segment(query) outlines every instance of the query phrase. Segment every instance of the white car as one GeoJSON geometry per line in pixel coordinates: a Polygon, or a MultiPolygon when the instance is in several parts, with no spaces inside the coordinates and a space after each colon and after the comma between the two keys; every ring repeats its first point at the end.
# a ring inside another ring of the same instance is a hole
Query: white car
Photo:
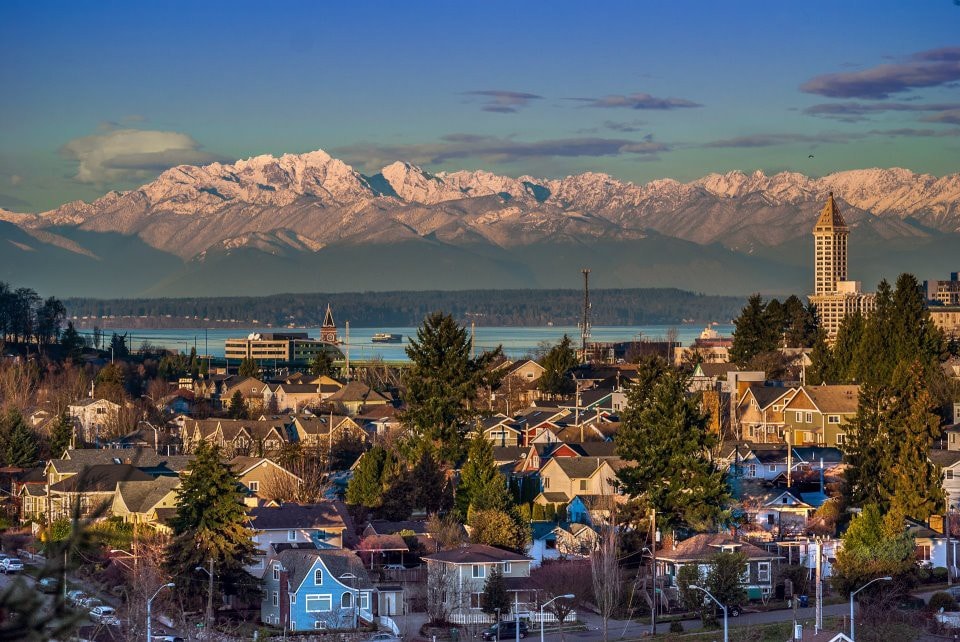
{"type": "Polygon", "coordinates": [[[22,562],[19,558],[13,557],[6,557],[0,561],[0,569],[5,574],[13,572],[21,572],[24,567],[22,562]]]}
{"type": "Polygon", "coordinates": [[[90,610],[89,615],[90,619],[101,624],[112,625],[120,625],[120,620],[116,616],[115,608],[105,605],[99,605],[90,610]]]}

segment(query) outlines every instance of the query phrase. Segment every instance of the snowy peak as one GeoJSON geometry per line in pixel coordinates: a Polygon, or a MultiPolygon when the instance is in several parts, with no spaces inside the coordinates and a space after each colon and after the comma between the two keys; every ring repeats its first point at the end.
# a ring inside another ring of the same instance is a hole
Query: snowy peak
{"type": "Polygon", "coordinates": [[[402,161],[397,161],[384,168],[380,173],[399,198],[405,201],[429,205],[445,201],[461,199],[468,196],[455,186],[447,183],[440,177],[431,175],[418,166],[402,161]]]}

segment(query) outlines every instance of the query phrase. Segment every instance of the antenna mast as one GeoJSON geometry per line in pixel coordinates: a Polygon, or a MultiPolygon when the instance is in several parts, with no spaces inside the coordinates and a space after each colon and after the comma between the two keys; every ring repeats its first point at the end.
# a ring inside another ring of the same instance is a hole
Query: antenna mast
{"type": "Polygon", "coordinates": [[[591,305],[589,299],[589,280],[590,268],[583,268],[581,271],[584,278],[584,292],[583,315],[581,326],[581,362],[587,363],[587,342],[590,337],[590,324],[589,317],[591,305]]]}

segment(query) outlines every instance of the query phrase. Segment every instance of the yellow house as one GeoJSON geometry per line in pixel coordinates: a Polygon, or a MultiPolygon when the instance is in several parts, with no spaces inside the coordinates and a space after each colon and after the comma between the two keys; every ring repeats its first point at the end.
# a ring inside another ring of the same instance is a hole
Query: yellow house
{"type": "Polygon", "coordinates": [[[179,477],[161,476],[149,481],[122,481],[117,483],[112,505],[113,516],[122,518],[124,522],[139,524],[149,524],[162,531],[168,531],[169,527],[158,520],[158,509],[176,509],[178,504],[177,497],[177,491],[180,485],[179,477]]]}

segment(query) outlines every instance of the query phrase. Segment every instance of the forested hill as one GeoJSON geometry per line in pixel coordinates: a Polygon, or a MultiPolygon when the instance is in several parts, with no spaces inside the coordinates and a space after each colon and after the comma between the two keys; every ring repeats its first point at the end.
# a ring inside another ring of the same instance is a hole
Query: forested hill
{"type": "MultiPolygon", "coordinates": [[[[489,326],[518,326],[575,325],[582,317],[583,293],[580,289],[557,290],[490,290],[285,294],[257,297],[137,299],[70,299],[65,301],[69,317],[97,317],[100,327],[218,327],[232,325],[246,325],[255,320],[260,325],[320,326],[328,302],[339,326],[347,319],[355,327],[398,327],[419,325],[426,314],[438,310],[450,313],[463,324],[472,321],[489,326]]],[[[740,312],[745,299],[739,297],[704,295],[677,289],[599,289],[591,292],[591,321],[595,325],[677,324],[683,322],[729,321],[740,312]]]]}

